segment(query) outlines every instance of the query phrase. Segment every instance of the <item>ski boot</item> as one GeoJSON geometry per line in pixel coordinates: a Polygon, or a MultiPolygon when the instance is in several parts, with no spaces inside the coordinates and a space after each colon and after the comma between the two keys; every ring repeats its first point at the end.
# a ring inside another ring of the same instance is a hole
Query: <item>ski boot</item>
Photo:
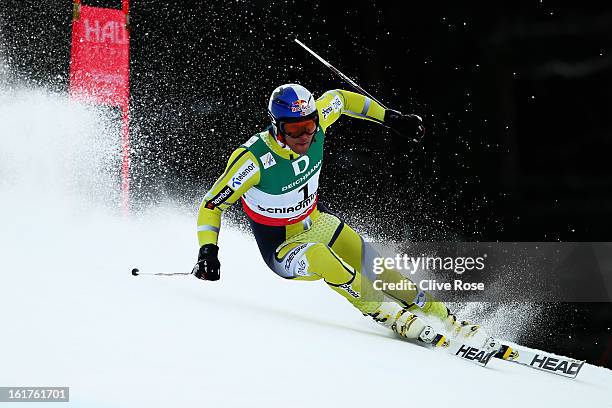
{"type": "Polygon", "coordinates": [[[441,302],[432,300],[428,300],[422,305],[411,305],[411,310],[417,311],[424,314],[427,317],[434,317],[440,320],[444,328],[444,331],[450,339],[455,339],[472,344],[476,346],[480,346],[486,342],[489,338],[486,332],[479,325],[466,321],[458,321],[457,317],[441,302]]]}
{"type": "Polygon", "coordinates": [[[390,329],[399,335],[408,339],[417,341],[435,347],[444,347],[448,346],[448,342],[445,336],[437,333],[432,327],[427,325],[418,317],[409,311],[396,303],[392,302],[383,302],[374,313],[369,314],[375,321],[390,329]]]}
{"type": "Polygon", "coordinates": [[[481,326],[464,320],[459,322],[457,318],[447,307],[448,315],[443,321],[446,333],[452,338],[461,340],[463,342],[471,344],[479,347],[485,344],[490,338],[490,337],[481,326]]]}

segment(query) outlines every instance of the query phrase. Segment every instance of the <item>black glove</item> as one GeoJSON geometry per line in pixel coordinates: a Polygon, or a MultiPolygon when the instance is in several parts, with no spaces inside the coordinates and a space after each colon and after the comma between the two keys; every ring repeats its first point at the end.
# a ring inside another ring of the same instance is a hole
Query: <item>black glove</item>
{"type": "Polygon", "coordinates": [[[206,244],[199,249],[198,260],[192,271],[193,274],[199,279],[211,281],[216,281],[220,279],[220,263],[218,259],[218,246],[214,244],[206,244]]]}
{"type": "Polygon", "coordinates": [[[388,127],[400,136],[408,138],[418,142],[421,140],[425,132],[425,130],[422,119],[420,116],[413,114],[401,114],[403,113],[390,109],[385,110],[384,125],[388,127]]]}

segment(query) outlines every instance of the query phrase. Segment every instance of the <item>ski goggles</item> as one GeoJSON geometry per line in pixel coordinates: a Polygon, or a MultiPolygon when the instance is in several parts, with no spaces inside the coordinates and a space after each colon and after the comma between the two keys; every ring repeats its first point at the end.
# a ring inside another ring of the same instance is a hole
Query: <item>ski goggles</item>
{"type": "Polygon", "coordinates": [[[312,119],[307,119],[302,121],[285,123],[281,123],[281,130],[283,135],[290,138],[300,138],[303,134],[312,135],[316,132],[318,125],[318,121],[316,117],[312,119]]]}

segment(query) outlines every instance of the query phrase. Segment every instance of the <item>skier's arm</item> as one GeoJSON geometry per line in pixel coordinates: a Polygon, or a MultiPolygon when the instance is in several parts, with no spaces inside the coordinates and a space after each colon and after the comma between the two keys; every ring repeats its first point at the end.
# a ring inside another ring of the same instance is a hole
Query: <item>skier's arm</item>
{"type": "Polygon", "coordinates": [[[316,102],[319,113],[319,122],[324,131],[339,118],[342,114],[361,119],[372,121],[383,125],[391,129],[400,135],[414,139],[420,139],[424,133],[424,127],[421,118],[417,115],[411,114],[405,115],[395,110],[390,109],[386,109],[378,103],[367,96],[344,90],[331,90],[322,95],[316,102]]]}
{"type": "Polygon", "coordinates": [[[343,114],[353,117],[373,121],[381,124],[384,122],[385,110],[382,106],[368,97],[360,94],[344,90],[330,90],[322,95],[316,102],[319,113],[319,118],[320,124],[324,131],[328,127],[336,121],[343,114]]]}
{"type": "Polygon", "coordinates": [[[233,204],[248,190],[253,186],[259,183],[260,177],[258,162],[251,152],[242,147],[235,150],[230,157],[224,172],[217,180],[212,187],[206,194],[199,208],[197,223],[197,234],[200,247],[207,244],[217,244],[221,221],[221,216],[222,212],[233,204]]]}

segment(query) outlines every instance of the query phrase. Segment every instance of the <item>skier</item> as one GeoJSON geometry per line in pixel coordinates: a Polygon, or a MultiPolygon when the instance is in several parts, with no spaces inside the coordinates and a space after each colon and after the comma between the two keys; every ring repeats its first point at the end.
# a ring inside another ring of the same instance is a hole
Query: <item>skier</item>
{"type": "MultiPolygon", "coordinates": [[[[373,275],[371,260],[379,254],[354,231],[318,201],[318,182],[322,164],[326,129],[336,121],[342,114],[379,123],[391,129],[401,136],[419,140],[424,134],[422,119],[418,116],[384,108],[367,96],[343,90],[330,90],[316,100],[308,90],[298,84],[286,84],[275,89],[269,100],[268,109],[271,125],[264,131],[253,136],[231,154],[224,172],[206,194],[199,209],[197,224],[197,233],[200,246],[197,262],[192,273],[199,279],[214,281],[220,278],[217,241],[220,228],[222,212],[240,198],[262,256],[270,269],[283,278],[299,280],[322,280],[333,290],[345,298],[361,312],[406,338],[442,346],[446,341],[445,337],[438,334],[415,313],[426,318],[438,318],[443,324],[447,335],[473,337],[479,330],[479,326],[464,322],[459,322],[446,306],[428,294],[414,290],[386,292],[374,290],[372,282],[382,277],[373,275]]],[[[397,282],[405,278],[395,270],[385,269],[382,276],[385,281],[397,282]]]]}

